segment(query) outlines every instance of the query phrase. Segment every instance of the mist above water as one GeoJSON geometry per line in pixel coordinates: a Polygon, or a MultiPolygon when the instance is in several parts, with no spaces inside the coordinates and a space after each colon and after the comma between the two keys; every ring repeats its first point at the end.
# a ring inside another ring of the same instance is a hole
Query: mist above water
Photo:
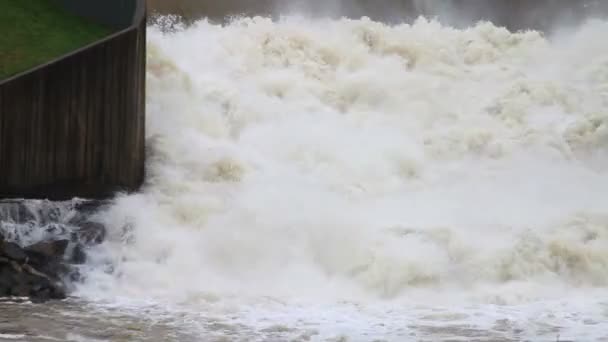
{"type": "Polygon", "coordinates": [[[497,26],[504,26],[513,31],[531,29],[541,30],[550,32],[559,28],[577,26],[591,18],[605,18],[608,13],[608,3],[600,0],[583,0],[579,1],[561,0],[541,0],[537,1],[517,0],[470,1],[466,0],[388,0],[378,1],[356,0],[331,0],[321,1],[299,0],[260,0],[256,1],[236,0],[213,1],[199,0],[177,0],[173,1],[149,0],[150,12],[162,14],[177,14],[190,21],[205,18],[223,21],[235,16],[271,16],[278,18],[282,15],[301,15],[314,18],[330,17],[336,19],[342,17],[356,19],[368,17],[374,20],[393,24],[406,22],[411,23],[418,17],[437,18],[445,25],[450,25],[462,28],[474,25],[480,21],[491,21],[497,26]]]}

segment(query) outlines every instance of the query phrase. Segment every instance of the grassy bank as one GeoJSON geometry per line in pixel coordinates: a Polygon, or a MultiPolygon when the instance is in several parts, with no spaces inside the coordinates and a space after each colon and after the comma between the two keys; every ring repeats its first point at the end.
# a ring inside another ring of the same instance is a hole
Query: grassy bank
{"type": "Polygon", "coordinates": [[[0,80],[39,65],[85,45],[111,33],[110,29],[89,22],[85,20],[67,13],[50,0],[0,0],[0,80]]]}

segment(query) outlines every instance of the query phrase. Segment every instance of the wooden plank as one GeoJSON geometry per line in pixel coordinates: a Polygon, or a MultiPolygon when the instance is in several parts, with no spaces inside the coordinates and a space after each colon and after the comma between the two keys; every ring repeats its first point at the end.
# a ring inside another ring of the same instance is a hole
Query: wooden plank
{"type": "Polygon", "coordinates": [[[145,36],[146,22],[144,0],[137,0],[137,14],[130,28],[52,63],[6,81],[0,81],[0,197],[46,198],[60,200],[75,197],[101,198],[109,196],[116,190],[135,191],[142,184],[145,155],[144,146],[145,107],[142,103],[145,90],[145,42],[137,38],[145,36]]]}

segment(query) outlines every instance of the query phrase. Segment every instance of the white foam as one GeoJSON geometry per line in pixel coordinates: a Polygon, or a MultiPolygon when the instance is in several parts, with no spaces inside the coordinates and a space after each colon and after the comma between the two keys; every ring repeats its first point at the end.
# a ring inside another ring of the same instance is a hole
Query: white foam
{"type": "Polygon", "coordinates": [[[236,296],[245,308],[250,298],[280,298],[286,302],[335,303],[343,299],[373,308],[383,301],[461,307],[468,305],[515,305],[528,311],[520,316],[529,318],[534,303],[546,303],[568,296],[575,297],[608,285],[608,207],[604,198],[608,190],[608,45],[603,44],[608,22],[591,22],[573,34],[549,41],[534,31],[514,34],[485,22],[467,30],[457,30],[423,19],[412,25],[388,26],[367,20],[317,20],[286,18],[277,23],[263,18],[244,18],[222,27],[202,21],[183,31],[166,35],[153,27],[149,33],[148,78],[148,182],[142,194],[121,197],[105,221],[113,230],[98,259],[110,258],[117,272],[110,276],[94,271],[82,293],[116,295],[195,303],[201,297],[223,301],[236,296]]]}

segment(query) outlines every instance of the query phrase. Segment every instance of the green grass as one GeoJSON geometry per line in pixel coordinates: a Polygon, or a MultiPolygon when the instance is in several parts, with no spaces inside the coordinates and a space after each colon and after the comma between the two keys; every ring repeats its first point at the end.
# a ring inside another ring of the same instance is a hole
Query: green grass
{"type": "Polygon", "coordinates": [[[93,23],[65,12],[51,0],[0,0],[0,80],[24,71],[63,55],[105,36],[111,33],[111,29],[93,23]]]}

